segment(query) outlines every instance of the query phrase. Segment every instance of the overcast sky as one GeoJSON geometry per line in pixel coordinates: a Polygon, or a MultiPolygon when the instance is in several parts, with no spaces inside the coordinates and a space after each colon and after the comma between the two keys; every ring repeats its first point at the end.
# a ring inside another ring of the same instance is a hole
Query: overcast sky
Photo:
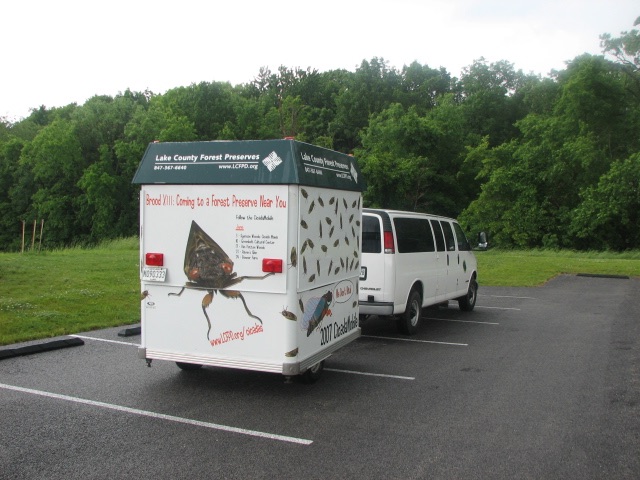
{"type": "Polygon", "coordinates": [[[353,72],[363,60],[381,57],[398,70],[414,61],[433,68],[444,67],[453,77],[482,56],[489,62],[507,60],[518,69],[546,76],[552,69],[563,70],[566,62],[584,53],[601,54],[599,35],[609,33],[615,37],[634,28],[632,23],[640,14],[639,0],[327,0],[312,2],[301,0],[180,1],[146,0],[75,1],[71,0],[21,0],[4,2],[0,19],[2,46],[0,82],[0,115],[15,120],[28,115],[31,108],[63,106],[74,102],[80,105],[93,95],[115,95],[127,89],[162,93],[172,88],[201,82],[226,81],[236,84],[251,82],[264,65],[275,72],[280,65],[320,70],[345,69],[353,72]]]}

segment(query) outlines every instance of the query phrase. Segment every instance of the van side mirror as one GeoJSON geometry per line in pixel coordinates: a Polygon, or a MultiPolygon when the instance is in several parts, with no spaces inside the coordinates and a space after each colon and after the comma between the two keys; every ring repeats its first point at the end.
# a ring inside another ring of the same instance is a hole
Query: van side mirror
{"type": "Polygon", "coordinates": [[[478,235],[478,243],[477,248],[480,250],[486,250],[488,247],[488,237],[486,233],[487,232],[480,232],[478,235]]]}

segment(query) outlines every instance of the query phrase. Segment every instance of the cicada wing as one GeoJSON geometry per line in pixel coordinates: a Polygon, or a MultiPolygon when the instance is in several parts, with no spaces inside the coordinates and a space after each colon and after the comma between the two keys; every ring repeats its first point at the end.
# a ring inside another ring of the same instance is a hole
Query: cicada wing
{"type": "Polygon", "coordinates": [[[314,316],[317,306],[323,298],[320,297],[315,297],[307,300],[304,310],[303,317],[301,324],[301,330],[307,331],[310,325],[313,325],[314,321],[314,316]]]}
{"type": "Polygon", "coordinates": [[[193,282],[204,287],[219,288],[223,288],[229,279],[233,277],[233,262],[220,246],[194,221],[192,221],[184,258],[184,271],[187,277],[193,282]]]}

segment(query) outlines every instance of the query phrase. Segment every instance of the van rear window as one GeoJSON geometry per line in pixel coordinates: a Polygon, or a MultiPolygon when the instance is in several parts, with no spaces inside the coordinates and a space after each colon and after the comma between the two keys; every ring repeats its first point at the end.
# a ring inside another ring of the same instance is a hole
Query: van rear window
{"type": "Polygon", "coordinates": [[[363,215],[362,240],[362,253],[381,253],[382,249],[382,238],[379,218],[375,216],[363,215]]]}
{"type": "Polygon", "coordinates": [[[399,253],[431,252],[435,251],[434,241],[431,228],[427,219],[413,218],[402,218],[398,217],[393,220],[395,228],[399,253]]]}
{"type": "Polygon", "coordinates": [[[441,223],[445,237],[446,247],[447,251],[456,251],[456,244],[453,232],[451,225],[448,221],[441,221],[441,223]]]}

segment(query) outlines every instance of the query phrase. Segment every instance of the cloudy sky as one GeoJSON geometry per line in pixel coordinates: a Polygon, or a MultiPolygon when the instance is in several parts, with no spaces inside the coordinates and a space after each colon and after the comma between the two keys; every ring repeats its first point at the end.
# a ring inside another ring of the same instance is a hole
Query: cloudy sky
{"type": "Polygon", "coordinates": [[[327,0],[312,2],[301,0],[180,1],[150,0],[112,0],[105,2],[62,0],[19,0],[5,3],[0,18],[2,45],[0,84],[0,116],[15,120],[28,115],[30,108],[63,106],[74,102],[80,105],[93,95],[115,95],[127,89],[160,93],[172,88],[201,82],[226,81],[236,84],[251,82],[262,67],[309,67],[322,71],[342,68],[353,72],[361,62],[379,56],[398,69],[415,61],[433,68],[445,67],[454,77],[481,56],[490,62],[505,60],[527,73],[532,72],[545,76],[553,69],[562,70],[566,62],[583,53],[600,54],[599,35],[609,32],[615,37],[631,29],[640,12],[638,0],[327,0]]]}

